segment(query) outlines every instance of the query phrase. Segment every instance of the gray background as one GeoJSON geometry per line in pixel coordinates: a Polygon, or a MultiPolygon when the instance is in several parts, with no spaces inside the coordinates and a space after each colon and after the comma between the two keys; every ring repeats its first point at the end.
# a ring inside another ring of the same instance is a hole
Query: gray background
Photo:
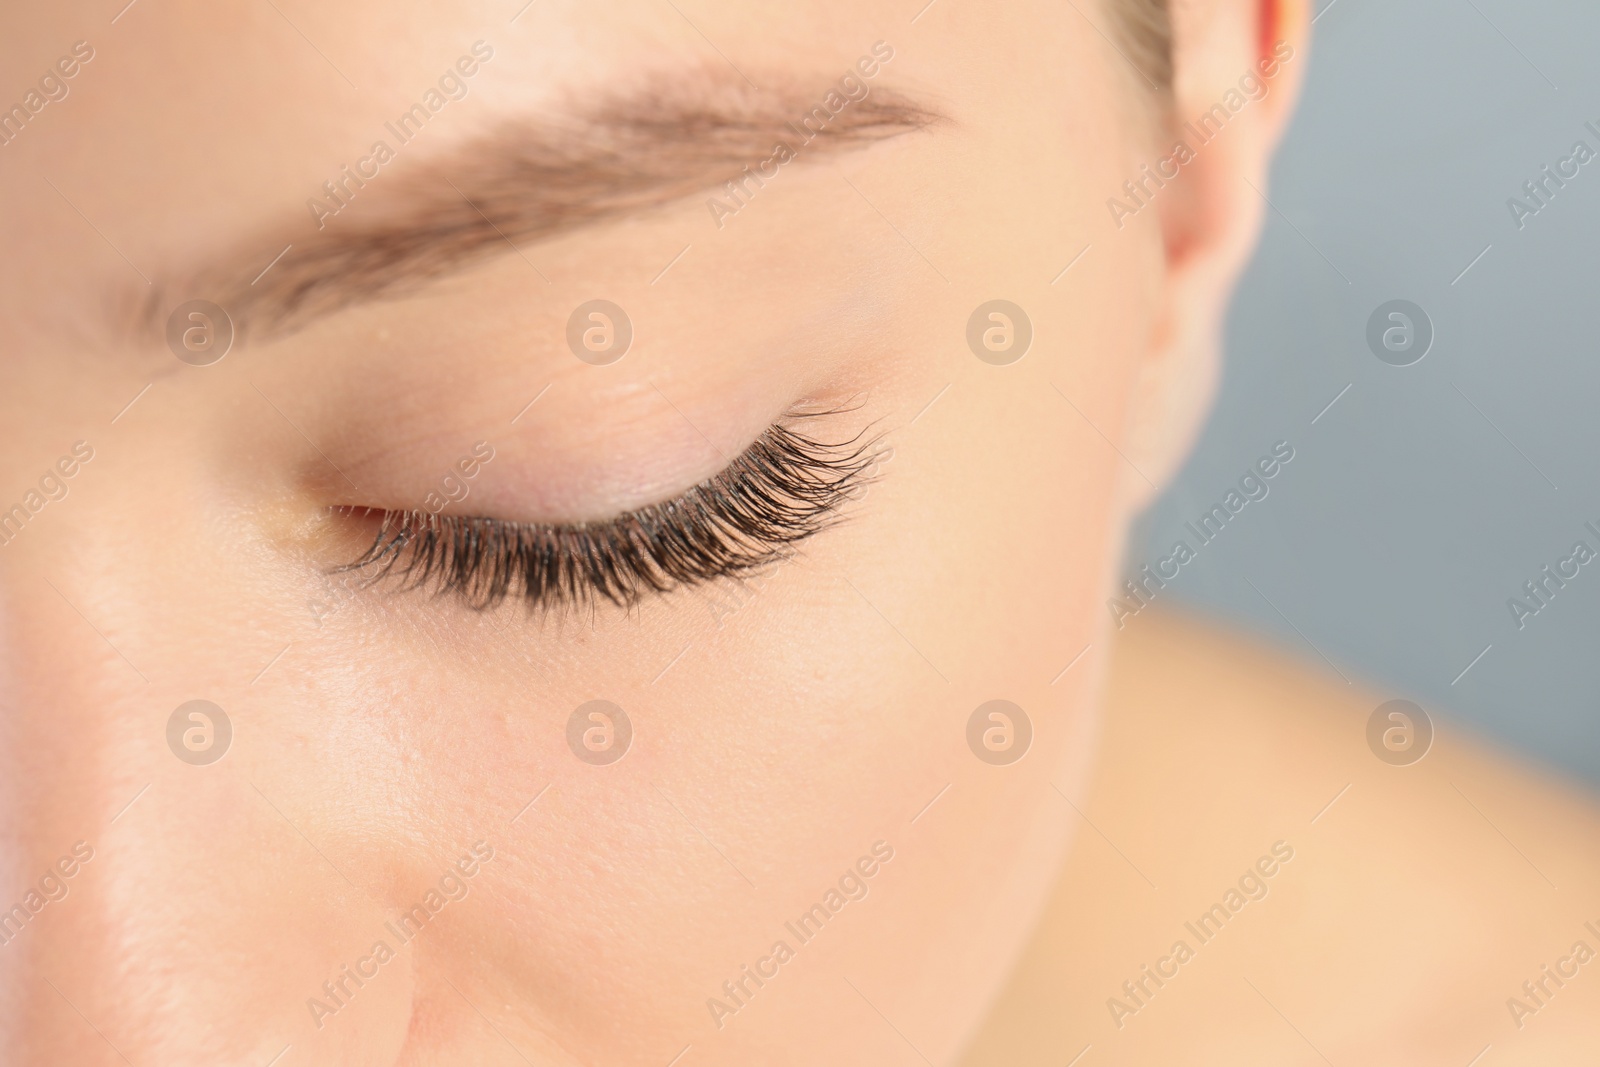
{"type": "Polygon", "coordinates": [[[1385,697],[1406,697],[1522,751],[1600,784],[1600,559],[1590,564],[1519,631],[1506,601],[1581,538],[1600,551],[1584,522],[1600,523],[1600,430],[1593,408],[1600,389],[1593,308],[1600,229],[1600,159],[1590,162],[1519,232],[1505,202],[1582,139],[1600,153],[1584,122],[1600,121],[1600,9],[1590,0],[1321,0],[1301,106],[1274,171],[1265,236],[1229,317],[1224,385],[1214,415],[1178,482],[1146,515],[1129,557],[1132,568],[1165,553],[1185,529],[1281,438],[1297,450],[1263,501],[1249,504],[1160,595],[1272,637],[1321,666],[1320,654],[1385,697]],[[1429,355],[1411,367],[1386,366],[1366,348],[1365,323],[1376,306],[1399,297],[1423,306],[1437,334],[1429,355]],[[1489,651],[1453,684],[1486,645],[1489,651]]]}

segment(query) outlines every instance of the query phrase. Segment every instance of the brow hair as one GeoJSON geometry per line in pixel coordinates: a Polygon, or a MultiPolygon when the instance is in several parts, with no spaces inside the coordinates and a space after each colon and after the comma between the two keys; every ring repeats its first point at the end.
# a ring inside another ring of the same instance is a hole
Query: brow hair
{"type": "MultiPolygon", "coordinates": [[[[254,260],[235,254],[232,266],[209,266],[149,289],[136,314],[147,337],[158,333],[171,306],[200,294],[222,305],[234,321],[236,340],[273,337],[352,304],[409,293],[446,273],[577,228],[656,208],[741,176],[742,169],[771,157],[779,141],[788,143],[800,160],[891,138],[941,121],[939,114],[890,89],[871,86],[865,98],[849,103],[806,140],[802,120],[812,115],[829,90],[771,92],[716,82],[697,92],[679,78],[671,84],[645,83],[643,90],[608,99],[570,118],[510,121],[385,184],[382,197],[372,196],[366,219],[329,220],[326,230],[300,242],[257,283],[245,282],[240,265],[259,266],[262,248],[275,246],[274,238],[239,243],[254,260]]],[[[278,241],[292,241],[291,229],[279,231],[278,241]]]]}

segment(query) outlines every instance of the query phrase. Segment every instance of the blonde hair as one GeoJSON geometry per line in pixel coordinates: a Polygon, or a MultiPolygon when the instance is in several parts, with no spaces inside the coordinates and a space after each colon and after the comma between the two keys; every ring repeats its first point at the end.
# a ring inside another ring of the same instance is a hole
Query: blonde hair
{"type": "Polygon", "coordinates": [[[1140,73],[1163,95],[1171,91],[1173,79],[1171,24],[1168,0],[1108,0],[1117,16],[1122,44],[1128,56],[1140,73]]]}

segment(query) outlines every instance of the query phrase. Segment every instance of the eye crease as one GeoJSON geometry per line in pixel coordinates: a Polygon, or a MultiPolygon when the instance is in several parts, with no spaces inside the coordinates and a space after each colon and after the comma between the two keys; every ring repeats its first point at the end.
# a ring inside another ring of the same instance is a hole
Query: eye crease
{"type": "Polygon", "coordinates": [[[839,521],[842,507],[871,481],[882,452],[881,439],[863,430],[844,442],[828,443],[800,431],[794,424],[833,413],[799,415],[770,428],[722,471],[672,500],[642,507],[604,521],[563,524],[507,521],[489,517],[442,515],[420,510],[337,509],[350,517],[377,520],[377,531],[370,547],[357,559],[338,568],[399,589],[422,589],[457,598],[474,609],[487,610],[509,599],[522,599],[530,610],[589,606],[600,600],[630,608],[648,595],[757,572],[792,555],[797,544],[839,521]]]}

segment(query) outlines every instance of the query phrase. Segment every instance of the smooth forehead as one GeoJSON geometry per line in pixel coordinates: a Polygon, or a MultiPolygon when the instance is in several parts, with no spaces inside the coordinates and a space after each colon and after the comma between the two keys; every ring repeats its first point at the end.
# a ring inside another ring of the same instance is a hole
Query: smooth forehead
{"type": "Polygon", "coordinates": [[[888,41],[902,59],[897,77],[937,79],[955,95],[964,80],[986,81],[1002,69],[1025,81],[1031,73],[1017,67],[1024,54],[1044,50],[1029,37],[1061,35],[1044,5],[1024,4],[1005,15],[975,15],[956,4],[823,0],[756,7],[728,2],[527,0],[439,5],[415,12],[368,0],[322,5],[295,0],[213,4],[192,0],[137,0],[132,6],[92,20],[60,9],[15,8],[0,19],[0,65],[9,75],[0,91],[19,98],[81,39],[95,55],[71,81],[69,101],[49,104],[29,127],[26,148],[50,175],[98,165],[96,203],[128,224],[163,235],[172,248],[233,221],[241,198],[292,205],[357,157],[481,41],[496,57],[471,78],[469,99],[449,108],[418,154],[434,151],[449,139],[479,132],[509,114],[567,115],[591,97],[653,78],[716,70],[770,91],[824,82],[845,72],[878,40],[888,41]]]}

